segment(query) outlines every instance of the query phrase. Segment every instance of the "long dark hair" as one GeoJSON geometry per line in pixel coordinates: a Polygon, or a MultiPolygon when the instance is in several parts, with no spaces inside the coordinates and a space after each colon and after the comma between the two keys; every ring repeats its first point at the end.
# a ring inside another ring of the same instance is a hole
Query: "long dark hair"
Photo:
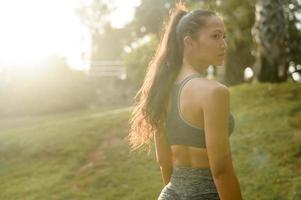
{"type": "Polygon", "coordinates": [[[164,127],[167,111],[167,105],[171,89],[176,78],[182,66],[184,43],[183,41],[184,37],[188,35],[195,39],[199,30],[205,25],[209,16],[216,15],[214,11],[202,9],[199,9],[188,12],[185,3],[177,2],[175,8],[170,11],[168,22],[164,29],[164,33],[161,39],[153,59],[149,62],[146,75],[142,86],[134,97],[135,101],[135,105],[129,121],[130,127],[128,138],[132,151],[144,145],[148,145],[148,153],[150,153],[153,130],[160,134],[164,127]]]}

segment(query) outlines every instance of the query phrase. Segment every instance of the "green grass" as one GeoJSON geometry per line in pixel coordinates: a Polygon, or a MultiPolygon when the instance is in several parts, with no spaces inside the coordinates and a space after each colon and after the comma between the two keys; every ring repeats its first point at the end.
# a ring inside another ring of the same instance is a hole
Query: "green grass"
{"type": "MultiPolygon", "coordinates": [[[[129,148],[124,138],[128,133],[128,120],[132,107],[112,110],[80,111],[76,112],[35,117],[2,119],[0,125],[0,199],[11,200],[39,200],[43,199],[64,200],[90,199],[119,200],[135,200],[156,199],[163,186],[159,168],[155,160],[154,150],[149,157],[144,151],[129,153],[129,148]]],[[[299,119],[301,108],[301,85],[292,83],[272,84],[247,84],[231,87],[231,110],[235,118],[235,130],[231,137],[231,148],[234,165],[241,187],[244,199],[249,200],[297,200],[301,195],[301,176],[298,162],[301,158],[301,141],[296,140],[293,136],[293,130],[300,128],[299,119]]]]}

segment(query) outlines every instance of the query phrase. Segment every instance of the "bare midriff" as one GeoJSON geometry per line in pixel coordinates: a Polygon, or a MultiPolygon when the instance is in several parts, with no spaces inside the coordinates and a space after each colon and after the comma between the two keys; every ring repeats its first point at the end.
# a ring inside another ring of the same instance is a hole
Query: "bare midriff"
{"type": "Polygon", "coordinates": [[[190,146],[178,145],[171,145],[171,148],[173,160],[173,166],[180,166],[196,168],[209,168],[209,164],[207,152],[206,148],[199,148],[190,146]]]}

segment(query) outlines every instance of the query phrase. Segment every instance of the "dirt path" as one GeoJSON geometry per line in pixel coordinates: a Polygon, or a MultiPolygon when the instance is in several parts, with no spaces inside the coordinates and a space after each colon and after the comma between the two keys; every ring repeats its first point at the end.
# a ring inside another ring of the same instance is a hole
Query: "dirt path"
{"type": "Polygon", "coordinates": [[[71,186],[73,191],[79,192],[84,191],[84,190],[90,182],[91,182],[94,175],[93,174],[84,176],[85,177],[81,176],[82,174],[86,173],[98,165],[104,164],[108,161],[106,161],[106,156],[104,152],[104,149],[112,147],[113,146],[120,145],[125,141],[121,138],[116,136],[112,136],[109,138],[105,139],[103,143],[102,143],[94,149],[86,156],[85,163],[84,163],[75,171],[74,175],[74,179],[71,186]]]}

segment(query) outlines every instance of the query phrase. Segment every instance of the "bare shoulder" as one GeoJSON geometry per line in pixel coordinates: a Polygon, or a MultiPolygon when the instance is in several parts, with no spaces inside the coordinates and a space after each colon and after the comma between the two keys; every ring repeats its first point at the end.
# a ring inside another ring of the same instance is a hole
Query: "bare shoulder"
{"type": "Polygon", "coordinates": [[[228,103],[225,100],[229,99],[229,96],[230,92],[227,86],[226,86],[219,82],[215,80],[201,79],[197,79],[193,80],[192,89],[194,93],[197,97],[199,100],[199,102],[203,102],[203,106],[207,106],[213,103],[221,102],[222,103],[228,103]]]}

